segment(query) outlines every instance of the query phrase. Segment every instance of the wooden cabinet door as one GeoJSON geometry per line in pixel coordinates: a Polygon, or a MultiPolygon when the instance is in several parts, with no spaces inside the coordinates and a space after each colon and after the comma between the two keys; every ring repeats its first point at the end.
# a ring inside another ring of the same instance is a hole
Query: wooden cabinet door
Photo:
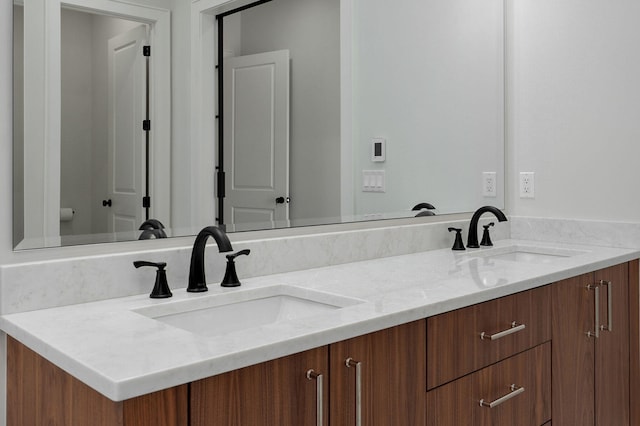
{"type": "Polygon", "coordinates": [[[328,350],[327,346],[255,365],[191,383],[191,426],[232,426],[249,425],[272,426],[317,426],[317,382],[306,378],[307,371],[311,369],[323,376],[323,424],[328,424],[328,395],[327,391],[328,350]]]}
{"type": "MultiPolygon", "coordinates": [[[[551,419],[551,342],[543,344],[432,390],[427,393],[428,426],[458,426],[462,425],[485,426],[540,426],[551,419]]],[[[574,426],[578,424],[568,423],[574,426]]]]}
{"type": "Polygon", "coordinates": [[[595,272],[595,283],[602,283],[600,291],[601,296],[600,305],[600,322],[603,328],[598,339],[595,340],[595,379],[596,425],[601,426],[615,425],[620,426],[629,425],[630,405],[629,384],[629,282],[628,277],[629,271],[627,263],[595,272]],[[608,301],[610,294],[612,298],[610,310],[608,301]]]}
{"type": "Polygon", "coordinates": [[[351,359],[356,363],[361,363],[361,424],[369,426],[409,425],[414,426],[421,426],[425,424],[426,360],[426,320],[421,320],[330,345],[331,378],[330,383],[331,404],[330,425],[351,426],[356,424],[356,366],[347,367],[346,360],[351,359]]]}
{"type": "Polygon", "coordinates": [[[552,298],[553,366],[553,420],[558,424],[572,424],[606,426],[613,424],[623,426],[630,424],[630,379],[629,264],[625,263],[574,278],[568,279],[554,284],[552,298]],[[588,332],[594,333],[598,327],[598,337],[588,336],[588,332]],[[598,288],[599,299],[597,302],[595,286],[598,288]]]}
{"type": "Polygon", "coordinates": [[[594,399],[595,355],[594,338],[587,335],[587,331],[594,331],[595,323],[595,305],[594,290],[589,290],[588,286],[594,283],[592,274],[586,274],[558,282],[552,285],[552,337],[553,341],[552,360],[552,418],[555,423],[561,425],[579,425],[584,426],[593,425],[595,420],[594,399]]]}
{"type": "Polygon", "coordinates": [[[182,385],[119,402],[113,402],[14,339],[7,336],[7,426],[36,425],[48,425],[71,426],[81,425],[104,426],[187,426],[188,420],[188,385],[182,385]]]}

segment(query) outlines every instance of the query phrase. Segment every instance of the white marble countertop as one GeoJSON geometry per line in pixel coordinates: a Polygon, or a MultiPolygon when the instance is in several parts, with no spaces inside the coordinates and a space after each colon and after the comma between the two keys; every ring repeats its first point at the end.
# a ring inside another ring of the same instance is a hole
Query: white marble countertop
{"type": "Polygon", "coordinates": [[[1,316],[0,329],[114,401],[119,401],[364,334],[521,291],[638,258],[640,254],[638,250],[511,240],[502,240],[492,248],[456,252],[445,249],[275,275],[246,279],[240,288],[225,289],[210,283],[208,293],[186,293],[183,288],[175,288],[171,299],[149,299],[148,294],[1,316]],[[268,292],[291,288],[295,295],[303,295],[307,292],[323,292],[327,303],[340,302],[346,297],[354,299],[349,306],[288,321],[281,321],[227,333],[228,326],[243,314],[235,311],[223,322],[206,324],[209,334],[192,333],[137,313],[157,309],[178,309],[181,304],[202,304],[219,296],[239,300],[256,291],[268,292]],[[522,252],[539,252],[542,256],[523,254],[517,259],[511,252],[515,246],[522,252]]]}

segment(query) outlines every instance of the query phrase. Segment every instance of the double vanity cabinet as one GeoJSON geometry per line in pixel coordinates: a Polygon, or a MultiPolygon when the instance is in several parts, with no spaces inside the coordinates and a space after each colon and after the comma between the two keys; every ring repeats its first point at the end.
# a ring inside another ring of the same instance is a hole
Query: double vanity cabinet
{"type": "Polygon", "coordinates": [[[279,426],[356,425],[360,426],[481,425],[557,426],[619,426],[640,424],[637,410],[630,402],[639,398],[639,262],[635,260],[379,331],[214,376],[120,402],[112,402],[12,338],[8,338],[8,425],[154,425],[234,426],[270,425],[279,426]]]}

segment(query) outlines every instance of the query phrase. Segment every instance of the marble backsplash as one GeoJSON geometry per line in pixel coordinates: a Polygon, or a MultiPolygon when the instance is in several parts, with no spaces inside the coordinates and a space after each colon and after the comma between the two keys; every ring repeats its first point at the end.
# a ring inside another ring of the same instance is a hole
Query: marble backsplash
{"type": "MultiPolygon", "coordinates": [[[[156,272],[150,268],[135,269],[132,264],[136,259],[168,263],[167,273],[171,289],[186,288],[191,250],[191,245],[182,247],[141,251],[126,251],[109,255],[78,257],[0,266],[0,314],[6,314],[146,293],[151,292],[156,272]]],[[[401,225],[375,228],[233,242],[234,250],[251,249],[251,256],[237,259],[237,267],[240,279],[346,263],[451,247],[454,235],[446,230],[449,226],[463,228],[466,242],[468,219],[445,222],[401,225]]],[[[497,241],[505,238],[640,249],[640,223],[632,223],[511,216],[508,222],[496,224],[492,231],[492,238],[497,241]]],[[[224,274],[225,258],[214,246],[207,249],[207,282],[218,283],[224,274]]],[[[489,222],[490,218],[483,218],[483,222],[489,222]]]]}
{"type": "MultiPolygon", "coordinates": [[[[80,257],[0,266],[0,315],[146,293],[152,290],[156,272],[151,268],[135,269],[132,264],[135,259],[167,263],[167,274],[170,288],[177,289],[186,287],[192,246],[157,250],[123,252],[110,255],[80,257]]],[[[251,249],[250,257],[240,257],[236,263],[240,279],[386,257],[451,247],[455,234],[447,232],[448,227],[462,228],[466,240],[469,220],[403,225],[360,230],[356,230],[235,242],[232,233],[230,237],[235,250],[251,249]]],[[[220,282],[224,274],[226,258],[217,252],[217,247],[207,248],[207,283],[220,282]]],[[[497,223],[491,232],[493,241],[510,238],[510,222],[497,223]]]]}
{"type": "Polygon", "coordinates": [[[538,241],[545,241],[562,243],[591,245],[623,248],[640,249],[640,223],[624,222],[613,222],[586,220],[525,217],[514,216],[509,218],[511,238],[538,241]]]}

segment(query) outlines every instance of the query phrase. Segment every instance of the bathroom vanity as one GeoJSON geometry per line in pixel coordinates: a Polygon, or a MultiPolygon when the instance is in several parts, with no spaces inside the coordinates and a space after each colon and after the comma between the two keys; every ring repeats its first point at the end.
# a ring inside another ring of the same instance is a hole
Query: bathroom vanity
{"type": "Polygon", "coordinates": [[[639,324],[638,251],[632,250],[505,240],[491,248],[462,253],[440,250],[251,279],[241,289],[229,291],[210,287],[210,295],[186,296],[175,290],[175,300],[158,302],[139,296],[2,316],[1,327],[11,336],[8,340],[8,424],[36,424],[55,419],[54,424],[193,425],[390,425],[458,425],[462,424],[525,425],[581,425],[636,424],[638,417],[629,401],[637,399],[640,370],[638,351],[639,324]],[[323,293],[325,304],[339,307],[290,320],[277,320],[225,333],[225,323],[207,323],[207,331],[187,331],[185,323],[171,323],[162,317],[184,313],[184,306],[212,307],[206,300],[233,296],[231,305],[288,292],[287,297],[318,301],[323,293]]]}

